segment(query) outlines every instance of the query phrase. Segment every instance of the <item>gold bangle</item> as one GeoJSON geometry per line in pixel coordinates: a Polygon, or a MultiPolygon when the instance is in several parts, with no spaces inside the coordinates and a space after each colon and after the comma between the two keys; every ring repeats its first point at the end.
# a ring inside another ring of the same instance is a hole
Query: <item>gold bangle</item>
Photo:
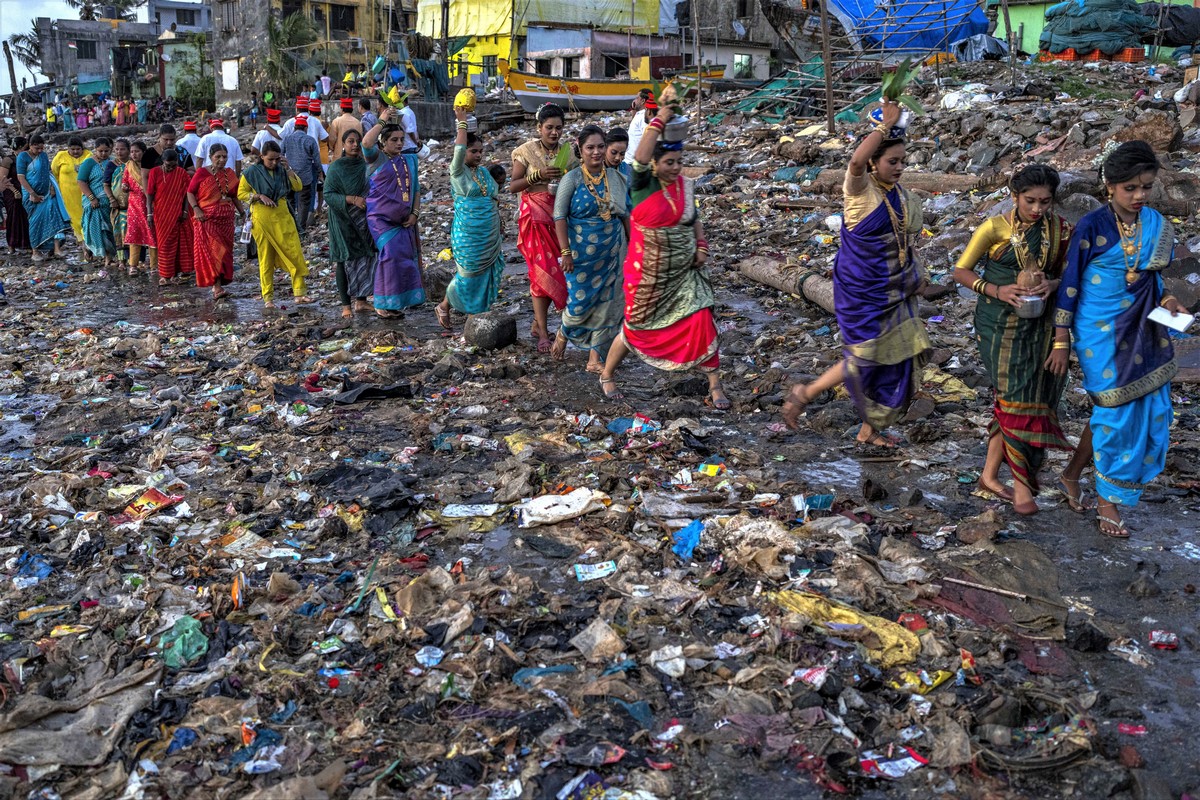
{"type": "Polygon", "coordinates": [[[890,128],[886,125],[881,122],[875,125],[873,129],[874,131],[880,133],[885,139],[890,132],[890,128]]]}
{"type": "Polygon", "coordinates": [[[570,247],[565,247],[560,250],[560,256],[570,256],[574,253],[570,247]]]}
{"type": "Polygon", "coordinates": [[[1053,343],[1052,350],[1069,350],[1071,346],[1069,342],[1059,342],[1057,341],[1053,343]]]}
{"type": "Polygon", "coordinates": [[[1175,296],[1171,295],[1167,295],[1162,298],[1159,304],[1164,307],[1168,301],[1174,300],[1174,301],[1178,302],[1178,300],[1175,296]]]}

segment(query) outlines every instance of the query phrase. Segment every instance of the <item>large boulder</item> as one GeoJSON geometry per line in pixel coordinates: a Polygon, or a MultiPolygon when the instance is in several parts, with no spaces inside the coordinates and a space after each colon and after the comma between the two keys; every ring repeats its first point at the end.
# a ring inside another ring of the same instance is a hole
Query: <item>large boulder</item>
{"type": "Polygon", "coordinates": [[[515,343],[517,339],[517,325],[515,316],[498,312],[490,312],[469,317],[464,329],[464,336],[467,344],[487,350],[496,350],[515,343]]]}
{"type": "Polygon", "coordinates": [[[1163,111],[1148,111],[1131,123],[1113,134],[1111,140],[1121,143],[1138,139],[1146,141],[1156,153],[1164,154],[1178,149],[1183,139],[1183,130],[1175,117],[1163,111]]]}

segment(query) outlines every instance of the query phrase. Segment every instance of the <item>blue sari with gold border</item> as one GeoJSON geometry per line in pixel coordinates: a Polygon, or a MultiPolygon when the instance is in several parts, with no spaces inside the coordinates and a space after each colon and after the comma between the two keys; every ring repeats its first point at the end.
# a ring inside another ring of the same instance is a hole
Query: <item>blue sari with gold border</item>
{"type": "Polygon", "coordinates": [[[1170,397],[1170,382],[1178,370],[1168,329],[1146,318],[1163,298],[1162,272],[1173,256],[1175,236],[1173,226],[1157,211],[1144,207],[1140,213],[1140,236],[1135,253],[1125,253],[1113,211],[1107,207],[1089,213],[1080,221],[1071,240],[1066,267],[1058,293],[1055,325],[1072,329],[1075,351],[1083,372],[1084,386],[1094,404],[1091,420],[1097,495],[1118,505],[1136,505],[1145,486],[1164,470],[1173,415],[1170,397]]]}

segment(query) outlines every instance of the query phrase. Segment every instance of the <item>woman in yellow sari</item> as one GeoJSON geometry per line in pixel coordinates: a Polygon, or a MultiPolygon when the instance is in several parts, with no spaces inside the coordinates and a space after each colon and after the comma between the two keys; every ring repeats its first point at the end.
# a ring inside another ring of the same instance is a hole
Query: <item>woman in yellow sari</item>
{"type": "MultiPolygon", "coordinates": [[[[82,193],[77,180],[77,172],[84,161],[92,155],[84,148],[83,141],[78,137],[70,137],[66,150],[60,150],[51,161],[51,172],[56,180],[74,232],[77,239],[82,245],[84,241],[82,229],[82,193]]],[[[91,260],[91,254],[85,249],[85,260],[91,260]]]]}
{"type": "Polygon", "coordinates": [[[261,291],[265,308],[274,308],[274,274],[277,268],[285,271],[290,278],[294,299],[297,304],[307,304],[313,302],[307,294],[306,278],[308,271],[295,221],[287,205],[288,192],[299,192],[301,188],[300,178],[289,166],[277,143],[269,140],[262,148],[261,162],[246,169],[241,177],[237,196],[241,203],[249,206],[252,225],[252,236],[258,251],[261,291]]]}

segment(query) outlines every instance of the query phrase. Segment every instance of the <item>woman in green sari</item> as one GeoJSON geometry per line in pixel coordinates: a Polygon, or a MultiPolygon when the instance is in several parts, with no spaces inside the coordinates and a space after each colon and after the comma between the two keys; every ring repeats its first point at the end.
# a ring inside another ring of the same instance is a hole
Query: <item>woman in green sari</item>
{"type": "Polygon", "coordinates": [[[1018,171],[1009,182],[1014,208],[1009,214],[992,217],[979,227],[958,262],[954,280],[979,294],[974,320],[981,356],[995,390],[994,418],[990,425],[987,458],[977,489],[1013,503],[1018,514],[1027,515],[1037,513],[1038,473],[1048,448],[1072,450],[1059,427],[1057,409],[1066,378],[1065,366],[1051,361],[1054,338],[1054,296],[1060,282],[1071,233],[1070,225],[1052,210],[1059,174],[1051,167],[1035,164],[1018,171]],[[1015,483],[1011,491],[999,480],[999,468],[1007,461],[1015,483]],[[975,272],[978,265],[983,267],[982,277],[975,272]]]}
{"type": "Polygon", "coordinates": [[[111,222],[114,240],[118,253],[118,258],[123,262],[127,260],[127,249],[124,241],[127,228],[128,195],[122,180],[126,164],[130,155],[130,142],[126,139],[117,139],[114,143],[111,157],[105,171],[106,181],[104,191],[109,201],[111,222]]]}
{"type": "Polygon", "coordinates": [[[356,312],[370,312],[373,306],[366,300],[373,292],[376,251],[366,223],[366,200],[369,190],[366,173],[366,163],[361,154],[362,133],[352,128],[342,135],[342,155],[330,164],[324,185],[324,196],[329,209],[330,258],[336,263],[336,279],[343,317],[350,317],[356,312]]]}
{"type": "Polygon", "coordinates": [[[105,171],[109,163],[108,159],[112,146],[112,139],[103,136],[96,139],[91,154],[83,160],[79,167],[76,181],[82,200],[81,230],[85,247],[91,256],[103,259],[105,268],[110,268],[116,260],[117,252],[112,223],[105,171]]]}

